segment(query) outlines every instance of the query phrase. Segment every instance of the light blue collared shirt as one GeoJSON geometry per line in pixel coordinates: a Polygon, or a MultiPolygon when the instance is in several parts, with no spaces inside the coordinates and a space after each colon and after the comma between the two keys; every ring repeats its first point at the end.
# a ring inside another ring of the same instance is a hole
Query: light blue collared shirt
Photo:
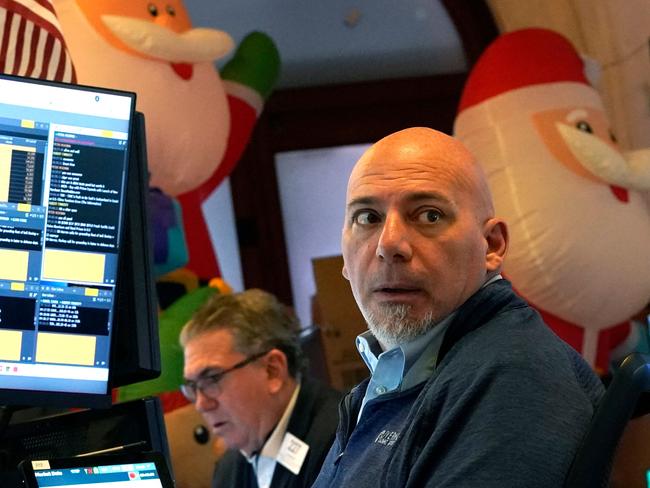
{"type": "Polygon", "coordinates": [[[372,374],[359,414],[360,418],[366,404],[381,395],[391,392],[405,390],[426,381],[434,370],[440,346],[446,330],[455,313],[446,318],[426,333],[412,341],[395,347],[387,351],[382,352],[380,344],[371,332],[367,331],[357,337],[356,341],[357,349],[372,374]]]}
{"type": "MultiPolygon", "coordinates": [[[[371,378],[362,403],[357,420],[360,419],[365,406],[368,402],[386,393],[405,390],[418,385],[430,378],[435,368],[439,351],[445,332],[457,313],[454,312],[434,326],[426,333],[412,341],[382,352],[380,344],[371,332],[367,331],[356,337],[356,347],[371,373],[371,378]]],[[[500,274],[493,277],[485,283],[483,287],[502,278],[500,274]]]]}

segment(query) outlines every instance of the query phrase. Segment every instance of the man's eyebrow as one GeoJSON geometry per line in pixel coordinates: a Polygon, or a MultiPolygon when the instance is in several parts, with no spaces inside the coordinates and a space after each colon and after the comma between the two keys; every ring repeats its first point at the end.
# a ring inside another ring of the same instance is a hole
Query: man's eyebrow
{"type": "Polygon", "coordinates": [[[224,369],[217,366],[208,366],[204,368],[192,379],[185,377],[184,378],[185,381],[190,381],[195,382],[203,378],[218,374],[222,372],[224,369]]]}
{"type": "Polygon", "coordinates": [[[377,199],[373,197],[363,196],[365,197],[358,197],[353,199],[348,202],[346,206],[347,208],[365,205],[372,205],[377,202],[378,199],[377,199]]]}
{"type": "Polygon", "coordinates": [[[451,203],[451,201],[449,197],[439,192],[433,191],[417,191],[419,192],[414,192],[407,195],[406,200],[410,202],[415,202],[423,200],[434,200],[451,203]]]}
{"type": "MultiPolygon", "coordinates": [[[[452,203],[449,197],[439,192],[433,191],[416,191],[406,195],[405,199],[409,202],[416,202],[424,200],[434,200],[447,203],[452,203]]],[[[377,203],[379,199],[369,196],[363,196],[352,199],[348,202],[347,207],[348,208],[366,205],[372,205],[377,203]]]]}

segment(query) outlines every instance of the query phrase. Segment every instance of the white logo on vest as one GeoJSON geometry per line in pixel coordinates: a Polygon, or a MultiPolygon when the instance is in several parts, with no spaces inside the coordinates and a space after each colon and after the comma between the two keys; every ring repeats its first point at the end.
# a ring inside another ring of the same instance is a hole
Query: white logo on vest
{"type": "Polygon", "coordinates": [[[393,446],[398,439],[400,434],[399,432],[392,431],[384,430],[378,434],[375,440],[375,443],[383,445],[387,447],[393,446]]]}

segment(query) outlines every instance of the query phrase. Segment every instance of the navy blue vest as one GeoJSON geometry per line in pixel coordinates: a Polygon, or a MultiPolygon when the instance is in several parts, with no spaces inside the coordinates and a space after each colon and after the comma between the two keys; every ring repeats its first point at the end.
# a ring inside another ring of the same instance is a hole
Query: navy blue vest
{"type": "Polygon", "coordinates": [[[354,392],[343,401],[348,403],[347,408],[339,408],[341,419],[334,444],[322,466],[321,473],[312,488],[323,488],[333,486],[354,486],[360,488],[378,486],[377,473],[377,466],[384,466],[388,461],[393,448],[402,432],[406,428],[408,414],[425,383],[419,385],[405,391],[385,394],[370,401],[366,404],[359,422],[355,425],[356,417],[368,383],[368,379],[352,391],[354,392]]]}

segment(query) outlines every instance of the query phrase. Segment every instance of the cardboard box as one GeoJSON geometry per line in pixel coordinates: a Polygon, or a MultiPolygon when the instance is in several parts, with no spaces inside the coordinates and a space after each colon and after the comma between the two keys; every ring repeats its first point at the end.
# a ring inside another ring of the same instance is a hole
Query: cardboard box
{"type": "Polygon", "coordinates": [[[341,255],[332,257],[316,258],[312,260],[312,264],[316,287],[316,292],[313,321],[321,330],[322,343],[328,372],[332,386],[342,391],[347,391],[369,375],[369,371],[358,353],[355,343],[356,336],[368,329],[366,323],[356,304],[348,282],[342,275],[343,260],[341,255]]]}

